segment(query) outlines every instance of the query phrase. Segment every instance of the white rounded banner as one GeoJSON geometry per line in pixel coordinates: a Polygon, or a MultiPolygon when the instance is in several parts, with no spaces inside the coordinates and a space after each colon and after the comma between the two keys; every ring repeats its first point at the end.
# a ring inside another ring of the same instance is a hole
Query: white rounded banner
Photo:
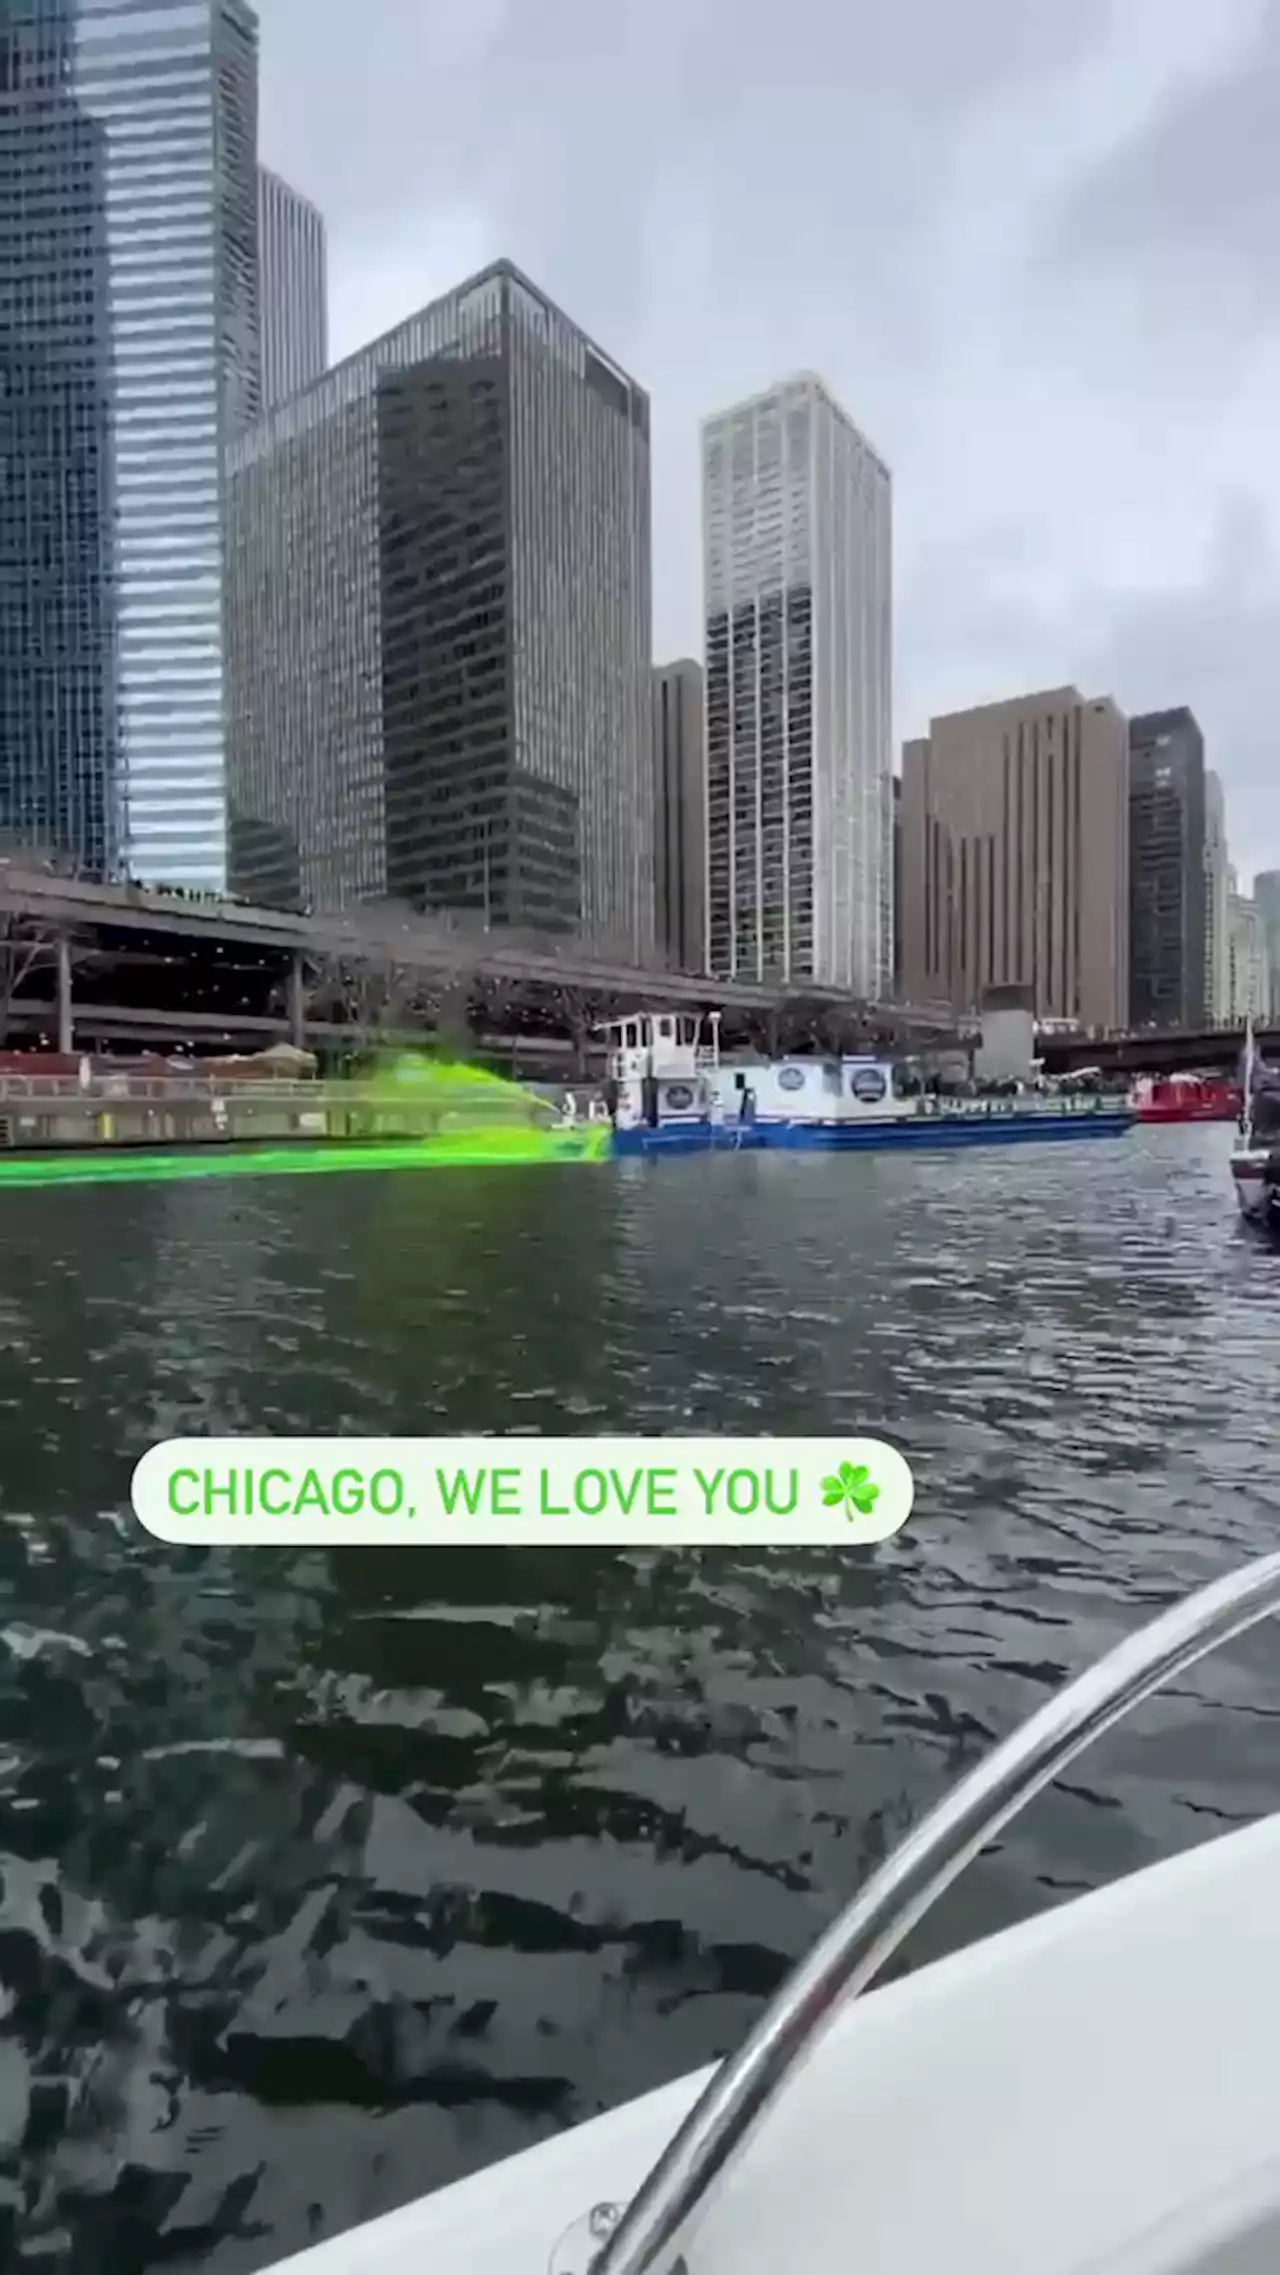
{"type": "Polygon", "coordinates": [[[150,1448],[134,1470],[130,1497],[139,1522],[156,1538],[175,1545],[398,1545],[605,1546],[862,1547],[886,1540],[905,1526],[913,1505],[912,1471],[896,1448],[875,1438],[539,1438],[523,1437],[366,1439],[284,1438],[178,1439],[150,1448]]]}

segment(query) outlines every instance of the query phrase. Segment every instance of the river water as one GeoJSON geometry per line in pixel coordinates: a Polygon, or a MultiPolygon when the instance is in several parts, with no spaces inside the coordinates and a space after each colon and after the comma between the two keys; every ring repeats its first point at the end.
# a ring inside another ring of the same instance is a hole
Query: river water
{"type": "MultiPolygon", "coordinates": [[[[1079,1148],[925,1157],[733,1156],[702,1162],[22,1193],[0,1198],[0,1873],[0,2262],[60,2275],[202,2268],[240,2275],[722,2052],[888,1843],[1001,1733],[1173,1594],[1280,1540],[1280,1260],[1235,1225],[1223,1130],[1167,1130],[1079,1148]],[[918,1475],[909,1529],[877,1550],[831,1554],[174,1551],[150,1541],[126,1512],[129,1467],[148,1442],[184,1432],[471,1432],[882,1432],[903,1446],[918,1475]]],[[[914,1937],[908,1964],[1280,1805],[1280,1664],[1265,1629],[1152,1703],[1037,1805],[914,1937]]]]}

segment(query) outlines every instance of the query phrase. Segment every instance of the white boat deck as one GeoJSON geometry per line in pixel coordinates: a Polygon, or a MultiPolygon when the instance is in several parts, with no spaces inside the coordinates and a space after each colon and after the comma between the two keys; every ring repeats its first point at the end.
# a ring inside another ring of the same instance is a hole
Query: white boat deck
{"type": "MultiPolygon", "coordinates": [[[[1280,1816],[1052,1911],[865,1997],[840,2014],[717,2190],[687,2249],[688,2275],[1053,2275],[1270,2275],[1280,2268],[1280,1816]]],[[[638,2100],[551,2142],[283,2263],[291,2275],[559,2275],[581,2275],[581,2265],[555,2257],[558,2238],[600,2199],[628,2199],[704,2084],[706,2072],[638,2100]]]]}

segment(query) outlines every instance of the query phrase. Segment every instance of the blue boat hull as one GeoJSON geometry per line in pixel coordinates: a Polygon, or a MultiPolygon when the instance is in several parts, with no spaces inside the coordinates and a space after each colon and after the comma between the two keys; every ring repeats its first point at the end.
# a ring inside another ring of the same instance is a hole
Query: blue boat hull
{"type": "Polygon", "coordinates": [[[1125,1110],[1053,1114],[1038,1112],[915,1117],[881,1122],[866,1120],[836,1124],[766,1122],[747,1125],[692,1122],[615,1130],[611,1151],[618,1157],[738,1151],[787,1150],[937,1150],[1122,1138],[1133,1126],[1136,1116],[1125,1110]]]}

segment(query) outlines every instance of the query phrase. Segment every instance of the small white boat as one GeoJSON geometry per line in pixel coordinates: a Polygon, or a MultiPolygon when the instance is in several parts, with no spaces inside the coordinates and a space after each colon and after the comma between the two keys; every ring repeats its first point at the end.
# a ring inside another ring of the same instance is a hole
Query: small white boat
{"type": "Polygon", "coordinates": [[[1272,1089],[1259,1088],[1260,1070],[1251,1017],[1246,1022],[1242,1091],[1242,1110],[1238,1140],[1232,1151],[1230,1165],[1234,1189],[1242,1216],[1253,1224],[1271,1226],[1280,1231],[1280,1100],[1272,1089]]]}
{"type": "Polygon", "coordinates": [[[281,2263],[290,2275],[775,2275],[1267,2275],[1280,2266],[1280,2148],[1275,2083],[1280,2027],[1280,1815],[1220,1838],[858,1997],[940,1891],[1081,1751],[1152,1690],[1280,1606],[1280,1552],[1223,1579],[1160,1617],[1059,1693],[958,1786],[893,1853],[779,1994],[738,2055],[281,2263]]]}

